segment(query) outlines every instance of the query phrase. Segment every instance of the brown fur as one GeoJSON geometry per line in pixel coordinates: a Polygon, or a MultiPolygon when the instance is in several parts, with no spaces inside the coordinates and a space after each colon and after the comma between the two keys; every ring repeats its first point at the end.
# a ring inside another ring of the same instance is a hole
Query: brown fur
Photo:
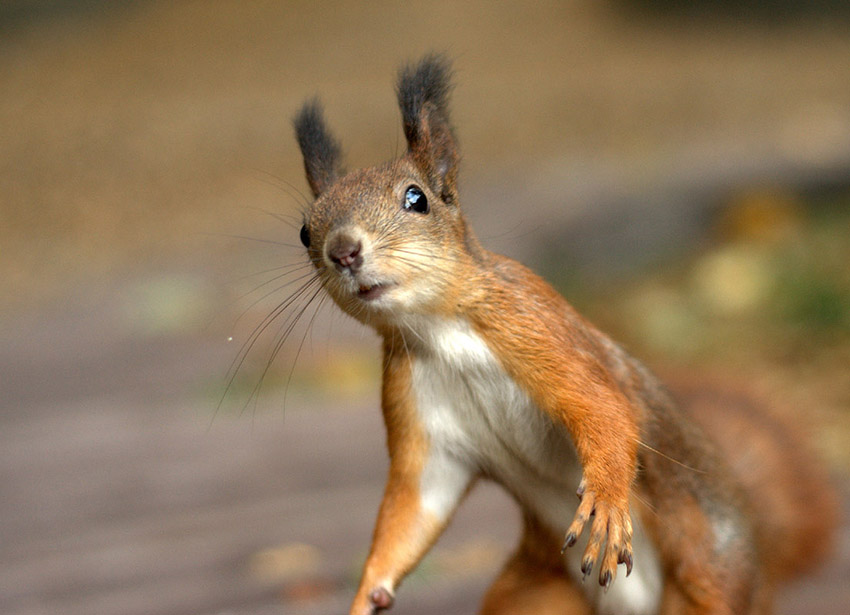
{"type": "MultiPolygon", "coordinates": [[[[834,518],[834,499],[815,462],[798,443],[795,431],[739,395],[683,388],[678,405],[654,375],[583,318],[543,280],[518,263],[482,249],[458,208],[456,141],[448,119],[449,65],[438,56],[430,56],[402,73],[398,91],[409,152],[399,160],[341,176],[338,146],[325,128],[317,103],[309,103],[296,122],[309,182],[318,200],[306,213],[302,237],[327,291],[343,310],[376,329],[384,339],[384,379],[382,400],[390,459],[389,475],[364,573],[350,613],[364,615],[390,606],[395,588],[437,539],[445,524],[422,510],[419,486],[431,443],[418,416],[412,385],[412,365],[424,350],[404,337],[405,319],[426,315],[467,322],[489,348],[507,374],[553,422],[568,432],[582,466],[581,503],[565,534],[568,547],[589,524],[589,540],[581,561],[585,573],[599,564],[599,583],[612,584],[620,562],[631,568],[632,517],[636,514],[650,535],[662,567],[661,614],[769,614],[774,586],[817,561],[828,546],[834,518]],[[374,309],[357,294],[396,286],[415,298],[394,314],[374,309]],[[363,228],[370,230],[369,258],[380,261],[380,280],[359,275],[363,228]],[[400,213],[410,185],[418,187],[431,206],[429,212],[400,213]],[[331,264],[325,251],[328,244],[351,251],[350,265],[331,264]]],[[[589,613],[592,606],[566,573],[559,537],[526,510],[523,541],[485,598],[483,612],[489,615],[516,613],[589,613]]]]}
{"type": "Polygon", "coordinates": [[[410,361],[404,354],[385,352],[386,359],[382,401],[388,436],[387,444],[390,458],[389,474],[373,537],[371,550],[352,612],[368,612],[371,608],[368,602],[369,594],[386,579],[403,577],[415,566],[443,530],[442,526],[419,507],[418,479],[422,470],[427,443],[410,407],[410,361]]]}
{"type": "Polygon", "coordinates": [[[742,485],[751,507],[771,511],[760,520],[756,527],[759,546],[769,578],[778,583],[810,570],[829,552],[832,531],[837,523],[838,505],[823,468],[818,464],[802,434],[802,427],[769,407],[759,398],[737,386],[727,384],[723,386],[703,379],[674,380],[676,398],[682,408],[721,449],[731,471],[742,485]]]}
{"type": "Polygon", "coordinates": [[[510,613],[517,615],[589,615],[590,609],[581,591],[567,574],[562,559],[554,547],[560,539],[552,534],[532,517],[526,517],[524,533],[519,547],[485,595],[481,609],[481,615],[497,615],[510,613]]]}

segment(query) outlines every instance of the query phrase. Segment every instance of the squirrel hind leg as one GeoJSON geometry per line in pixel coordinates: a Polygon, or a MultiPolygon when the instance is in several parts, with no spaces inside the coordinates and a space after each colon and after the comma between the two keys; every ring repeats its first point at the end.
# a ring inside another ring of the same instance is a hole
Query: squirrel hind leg
{"type": "Polygon", "coordinates": [[[564,571],[559,573],[527,558],[526,554],[519,552],[512,556],[500,574],[485,595],[480,612],[481,615],[590,615],[591,611],[583,593],[564,571]]]}
{"type": "Polygon", "coordinates": [[[485,595],[480,612],[481,615],[589,615],[592,611],[583,591],[566,572],[562,558],[558,557],[560,542],[532,519],[526,518],[524,533],[519,548],[509,559],[505,566],[485,595]]]}

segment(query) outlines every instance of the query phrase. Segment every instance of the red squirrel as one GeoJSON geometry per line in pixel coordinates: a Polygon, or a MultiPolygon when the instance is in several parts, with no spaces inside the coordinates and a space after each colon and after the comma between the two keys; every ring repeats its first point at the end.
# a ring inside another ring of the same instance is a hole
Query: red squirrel
{"type": "Polygon", "coordinates": [[[679,404],[645,367],[576,312],[549,284],[520,263],[482,248],[463,216],[458,190],[459,153],[448,110],[451,68],[444,56],[432,54],[401,70],[396,87],[408,151],[396,161],[344,173],[340,145],[327,129],[318,100],[309,100],[295,117],[294,126],[314,202],[306,208],[300,236],[324,289],[344,312],[376,330],[383,340],[382,404],[390,463],[389,474],[361,581],[349,613],[367,615],[392,607],[398,586],[438,538],[466,493],[482,478],[498,482],[520,505],[525,527],[520,543],[484,599],[481,613],[753,614],[770,613],[775,586],[818,560],[830,544],[835,499],[816,463],[799,447],[797,434],[741,396],[687,391],[679,404]],[[598,584],[584,581],[595,570],[598,584]]]}

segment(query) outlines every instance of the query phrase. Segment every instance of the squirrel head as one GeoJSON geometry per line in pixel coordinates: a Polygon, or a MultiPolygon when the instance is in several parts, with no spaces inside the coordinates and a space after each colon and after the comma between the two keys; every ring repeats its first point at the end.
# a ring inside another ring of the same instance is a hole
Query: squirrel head
{"type": "Polygon", "coordinates": [[[301,239],[329,294],[345,312],[371,325],[395,324],[411,315],[450,311],[463,285],[463,273],[478,250],[459,207],[457,180],[459,155],[447,108],[450,87],[450,64],[441,56],[432,54],[400,71],[396,88],[408,150],[401,158],[373,167],[344,173],[340,143],[328,132],[318,100],[307,101],[293,121],[303,158],[307,180],[315,200],[305,211],[301,239]]]}

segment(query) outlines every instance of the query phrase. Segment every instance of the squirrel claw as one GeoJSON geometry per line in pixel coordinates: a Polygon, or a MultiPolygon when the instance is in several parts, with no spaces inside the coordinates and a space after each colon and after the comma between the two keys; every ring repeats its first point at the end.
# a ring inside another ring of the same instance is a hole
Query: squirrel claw
{"type": "Polygon", "coordinates": [[[625,564],[626,568],[626,575],[627,577],[631,574],[633,566],[633,556],[631,550],[623,550],[618,557],[618,564],[625,564]]]}
{"type": "Polygon", "coordinates": [[[590,536],[580,566],[583,577],[587,577],[592,571],[597,561],[601,561],[599,576],[599,584],[607,590],[616,578],[618,564],[625,564],[627,577],[633,569],[633,557],[631,548],[632,528],[628,506],[615,506],[603,500],[598,500],[594,489],[589,489],[583,479],[577,492],[581,500],[575,516],[565,536],[562,552],[576,543],[588,521],[592,521],[590,527],[590,536]]]}
{"type": "Polygon", "coordinates": [[[591,573],[593,568],[595,565],[595,560],[589,557],[585,557],[582,562],[580,568],[583,575],[583,581],[591,573]]]}
{"type": "Polygon", "coordinates": [[[373,607],[373,612],[390,609],[393,603],[393,597],[384,587],[377,587],[369,595],[369,600],[373,607]]]}
{"type": "Polygon", "coordinates": [[[577,535],[573,532],[568,532],[565,537],[564,542],[561,549],[561,554],[564,554],[568,548],[573,546],[577,541],[577,535]]]}
{"type": "Polygon", "coordinates": [[[586,479],[582,478],[576,492],[577,497],[581,500],[583,497],[586,490],[586,479]]]}

